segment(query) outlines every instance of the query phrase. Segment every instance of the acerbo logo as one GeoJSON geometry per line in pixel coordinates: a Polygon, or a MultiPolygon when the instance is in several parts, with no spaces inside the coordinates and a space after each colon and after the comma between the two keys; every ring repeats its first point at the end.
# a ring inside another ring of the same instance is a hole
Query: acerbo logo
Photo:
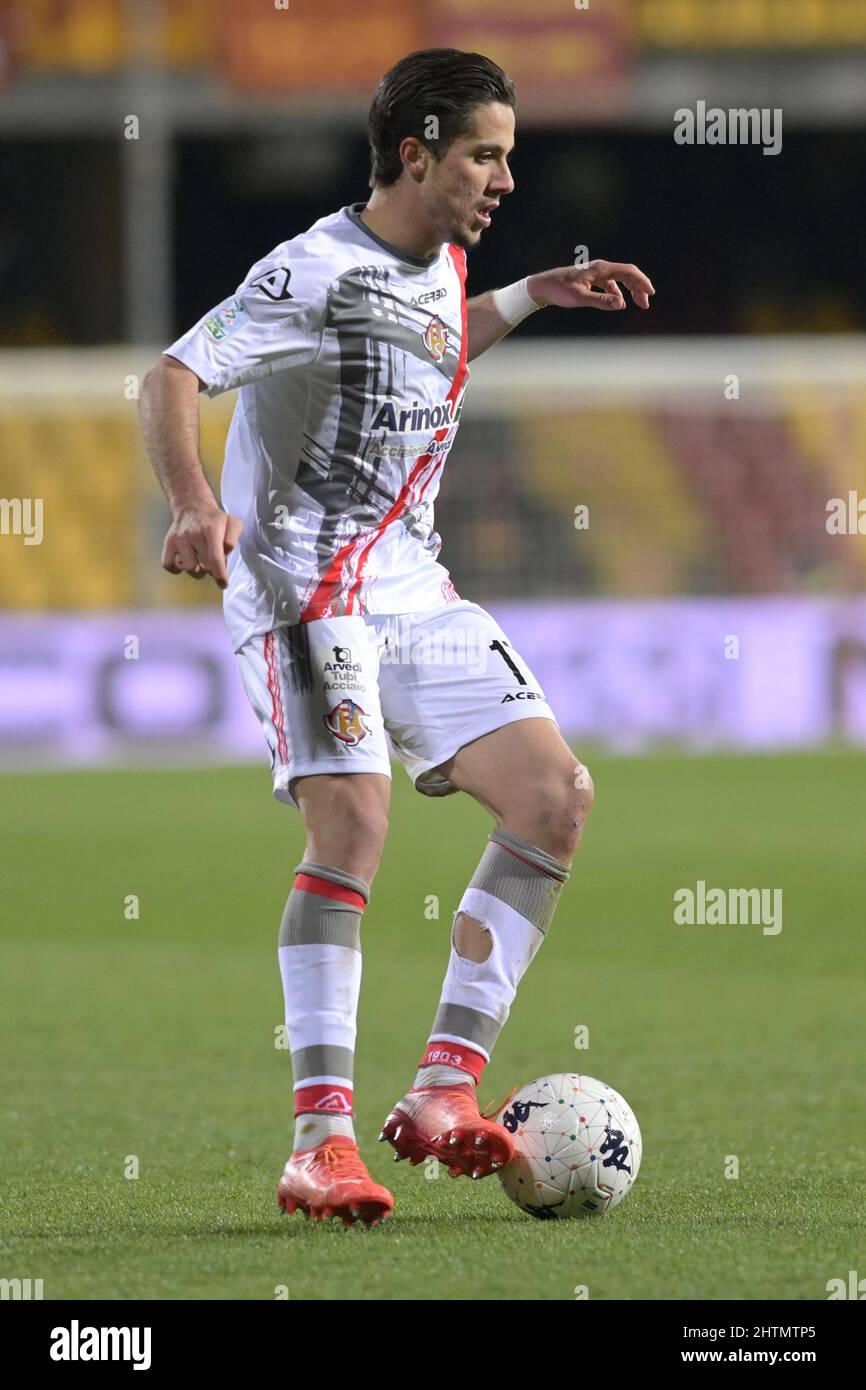
{"type": "Polygon", "coordinates": [[[511,702],[517,700],[530,700],[545,699],[543,692],[538,692],[526,690],[522,690],[513,694],[509,693],[504,696],[500,702],[501,703],[511,702]]]}
{"type": "Polygon", "coordinates": [[[379,406],[372,421],[371,428],[401,432],[436,429],[453,424],[456,418],[452,401],[446,400],[440,404],[432,407],[422,406],[415,400],[410,407],[401,408],[399,404],[389,399],[379,406]]]}
{"type": "Polygon", "coordinates": [[[447,290],[443,287],[436,290],[412,298],[411,304],[419,306],[436,301],[446,296],[447,290]]]}

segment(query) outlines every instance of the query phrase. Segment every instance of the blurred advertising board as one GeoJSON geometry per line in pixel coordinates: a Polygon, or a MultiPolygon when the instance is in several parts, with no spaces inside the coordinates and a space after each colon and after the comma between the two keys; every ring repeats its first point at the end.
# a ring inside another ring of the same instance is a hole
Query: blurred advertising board
{"type": "MultiPolygon", "coordinates": [[[[713,749],[797,749],[834,742],[866,747],[866,597],[687,598],[656,601],[608,600],[491,604],[490,610],[504,628],[515,651],[533,669],[566,734],[621,753],[675,747],[691,752],[713,749]]],[[[263,759],[264,737],[247,702],[220,613],[125,612],[91,615],[0,615],[0,759],[5,768],[217,763],[263,759]]],[[[490,660],[480,640],[477,654],[423,653],[420,660],[490,660]]],[[[420,659],[405,619],[401,622],[402,659],[420,659]]]]}
{"type": "Polygon", "coordinates": [[[581,8],[562,0],[458,0],[367,0],[358,8],[339,0],[292,0],[282,9],[251,0],[235,0],[226,8],[220,50],[221,74],[241,90],[287,96],[303,93],[331,93],[334,98],[364,96],[368,101],[381,75],[403,55],[432,46],[482,52],[503,66],[517,85],[520,117],[564,123],[583,113],[600,120],[621,110],[625,83],[632,66],[631,25],[627,0],[611,0],[581,8]]]}

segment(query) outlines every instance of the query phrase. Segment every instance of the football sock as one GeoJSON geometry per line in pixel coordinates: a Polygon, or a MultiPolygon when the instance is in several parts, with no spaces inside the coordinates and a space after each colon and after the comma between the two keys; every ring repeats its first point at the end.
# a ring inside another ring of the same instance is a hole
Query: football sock
{"type": "Polygon", "coordinates": [[[413,1085],[417,1087],[477,1083],[507,1017],[520,981],[542,943],[570,870],[547,852],[499,826],[493,832],[476,871],[453,918],[462,913],[476,920],[491,939],[488,959],[478,963],[457,954],[452,923],[450,959],[435,1021],[413,1085]]]}
{"type": "Polygon", "coordinates": [[[353,1076],[357,1010],[361,977],[360,922],[371,892],[368,884],[343,870],[305,861],[297,866],[294,885],[287,902],[280,927],[279,956],[285,1003],[285,1013],[294,1079],[295,1151],[316,1147],[331,1135],[353,1137],[353,1076]]]}

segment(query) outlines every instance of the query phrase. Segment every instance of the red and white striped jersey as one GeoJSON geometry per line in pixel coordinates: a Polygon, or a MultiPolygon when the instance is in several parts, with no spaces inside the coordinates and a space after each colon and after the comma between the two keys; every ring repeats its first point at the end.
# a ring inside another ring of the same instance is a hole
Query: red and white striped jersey
{"type": "Polygon", "coordinates": [[[437,607],[456,597],[446,569],[436,561],[442,543],[434,528],[434,500],[457,425],[468,375],[464,250],[446,243],[430,258],[411,257],[381,240],[360,220],[361,203],[323,218],[258,261],[231,298],[218,305],[166,351],[198,374],[211,396],[240,387],[227,440],[221,491],[222,507],[244,521],[243,535],[229,562],[230,583],[224,597],[226,619],[235,651],[250,637],[281,625],[350,614],[411,612],[437,607]]]}

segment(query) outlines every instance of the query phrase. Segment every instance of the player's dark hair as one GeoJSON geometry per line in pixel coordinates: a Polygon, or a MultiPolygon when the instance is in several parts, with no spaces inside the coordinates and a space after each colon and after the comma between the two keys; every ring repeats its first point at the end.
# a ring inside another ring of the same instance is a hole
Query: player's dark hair
{"type": "Polygon", "coordinates": [[[399,151],[400,144],[406,137],[416,137],[439,161],[453,141],[471,130],[473,112],[480,105],[496,102],[515,107],[516,95],[512,81],[498,65],[481,54],[446,48],[436,48],[414,52],[403,58],[383,76],[378,85],[370,108],[368,124],[372,163],[370,185],[392,185],[400,177],[403,167],[399,151]],[[429,135],[431,115],[438,119],[438,136],[434,139],[429,135]]]}

